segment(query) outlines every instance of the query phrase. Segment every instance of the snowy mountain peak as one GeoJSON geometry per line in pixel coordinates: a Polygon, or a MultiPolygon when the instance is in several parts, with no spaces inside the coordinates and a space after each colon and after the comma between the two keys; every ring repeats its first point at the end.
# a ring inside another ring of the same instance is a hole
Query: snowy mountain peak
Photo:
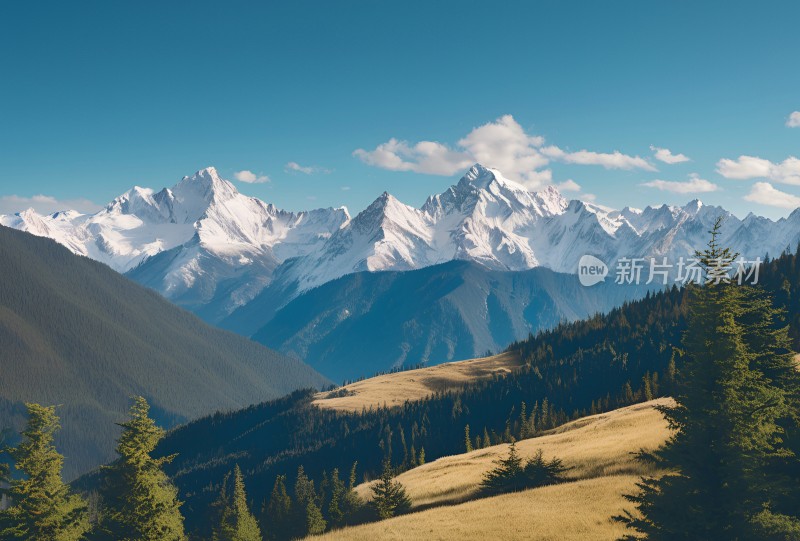
{"type": "Polygon", "coordinates": [[[134,216],[152,223],[162,223],[169,220],[170,216],[169,210],[162,207],[153,197],[153,190],[136,186],[116,198],[110,203],[106,207],[103,213],[112,214],[134,216]]]}
{"type": "Polygon", "coordinates": [[[185,176],[172,190],[175,196],[179,200],[189,200],[198,198],[203,200],[209,202],[213,199],[227,200],[238,195],[238,191],[232,183],[221,178],[214,167],[208,167],[198,171],[190,176],[185,176]]]}
{"type": "Polygon", "coordinates": [[[751,258],[764,252],[778,253],[800,240],[800,209],[778,222],[752,215],[741,221],[723,209],[693,201],[682,207],[662,205],[641,210],[626,207],[618,212],[596,204],[567,199],[552,185],[535,192],[480,164],[473,165],[459,181],[440,194],[430,196],[421,208],[413,208],[385,192],[352,219],[344,207],[293,213],[241,194],[212,167],[205,168],[158,192],[136,186],[115,199],[103,210],[91,216],[69,211],[41,217],[32,208],[12,216],[0,216],[1,224],[55,239],[75,252],[105,263],[190,308],[225,313],[247,302],[275,279],[297,293],[352,272],[414,269],[454,260],[471,260],[494,270],[522,270],[542,266],[561,272],[573,272],[582,254],[593,254],[608,262],[622,256],[688,255],[706,243],[707,232],[717,215],[726,215],[723,241],[751,258]],[[169,256],[153,257],[167,251],[169,256]]]}
{"type": "Polygon", "coordinates": [[[388,225],[394,223],[420,222],[423,220],[421,211],[403,203],[385,190],[372,204],[354,218],[351,223],[351,227],[356,231],[362,234],[368,234],[382,229],[388,225]]]}
{"type": "Polygon", "coordinates": [[[459,187],[473,187],[477,189],[487,189],[490,184],[497,179],[494,171],[476,162],[460,180],[458,184],[459,187]]]}
{"type": "Polygon", "coordinates": [[[493,191],[492,187],[502,188],[514,191],[527,191],[522,185],[506,178],[497,170],[486,167],[476,162],[470,169],[460,180],[456,187],[457,190],[462,190],[481,191],[479,190],[493,191]]]}
{"type": "Polygon", "coordinates": [[[67,221],[74,219],[82,215],[80,212],[73,210],[65,210],[61,211],[57,211],[52,214],[51,217],[53,220],[67,221]]]}
{"type": "Polygon", "coordinates": [[[694,199],[687,204],[683,208],[684,211],[694,215],[702,209],[705,205],[698,199],[694,199]]]}
{"type": "Polygon", "coordinates": [[[38,213],[31,207],[30,207],[22,211],[15,213],[15,215],[23,219],[34,219],[40,217],[38,213]]]}

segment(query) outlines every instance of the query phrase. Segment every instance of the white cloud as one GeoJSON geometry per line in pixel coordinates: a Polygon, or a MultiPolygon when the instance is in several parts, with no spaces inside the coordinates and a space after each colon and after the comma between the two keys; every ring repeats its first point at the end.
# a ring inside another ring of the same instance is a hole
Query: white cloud
{"type": "Polygon", "coordinates": [[[341,189],[343,191],[347,191],[351,190],[351,187],[349,186],[341,186],[340,190],[341,189]]]}
{"type": "Polygon", "coordinates": [[[251,171],[247,170],[243,170],[234,173],[234,178],[238,181],[246,183],[266,183],[271,181],[268,176],[261,174],[257,175],[251,171]]]}
{"type": "Polygon", "coordinates": [[[500,170],[504,175],[522,182],[531,189],[552,182],[552,172],[544,168],[549,162],[548,158],[542,155],[539,149],[544,143],[544,137],[527,134],[519,123],[510,115],[504,115],[496,121],[488,123],[474,129],[458,142],[459,147],[464,148],[471,161],[480,163],[486,166],[500,170]]]}
{"type": "Polygon", "coordinates": [[[788,209],[794,209],[800,207],[800,197],[778,190],[767,182],[756,182],[753,186],[749,194],[744,197],[745,200],[765,205],[788,209]]]}
{"type": "Polygon", "coordinates": [[[792,128],[800,127],[800,111],[793,111],[789,116],[786,122],[786,126],[792,128]]]}
{"type": "Polygon", "coordinates": [[[581,186],[572,179],[567,179],[567,180],[556,185],[556,186],[560,191],[577,192],[581,192],[581,186]]]}
{"type": "Polygon", "coordinates": [[[655,188],[662,191],[668,191],[674,193],[684,194],[697,193],[706,193],[720,190],[719,186],[707,180],[701,178],[696,174],[689,174],[689,181],[670,181],[657,179],[641,184],[647,187],[655,188]]]}
{"type": "Polygon", "coordinates": [[[357,149],[353,154],[369,165],[395,171],[410,171],[438,175],[451,175],[471,165],[474,160],[465,153],[452,150],[446,146],[437,142],[424,141],[411,145],[407,142],[393,138],[388,141],[379,145],[372,151],[357,149]]]}
{"type": "Polygon", "coordinates": [[[668,164],[673,164],[685,162],[690,161],[689,157],[681,153],[673,154],[669,149],[657,147],[651,145],[650,148],[654,153],[654,157],[658,160],[668,164]]]}
{"type": "Polygon", "coordinates": [[[75,199],[60,200],[54,197],[40,194],[29,197],[23,197],[15,195],[0,196],[0,214],[11,214],[32,208],[39,214],[51,214],[58,211],[70,210],[74,210],[84,213],[92,213],[101,209],[102,207],[89,200],[81,198],[75,199]]]}
{"type": "Polygon", "coordinates": [[[791,156],[780,163],[774,163],[768,160],[757,157],[742,155],[735,160],[729,159],[722,159],[717,162],[717,172],[725,178],[743,180],[758,178],[764,178],[776,182],[794,185],[800,185],[800,159],[791,156]]]}
{"type": "Polygon", "coordinates": [[[638,156],[632,156],[623,154],[618,151],[611,153],[600,153],[586,150],[582,150],[575,152],[567,152],[555,146],[549,146],[541,149],[542,154],[554,160],[566,163],[585,165],[600,165],[607,169],[623,169],[627,170],[636,169],[641,169],[649,171],[658,171],[655,167],[646,160],[638,156]]]}
{"type": "Polygon", "coordinates": [[[284,167],[284,171],[289,172],[296,172],[305,174],[309,175],[317,173],[330,173],[330,170],[321,167],[315,166],[302,166],[296,162],[290,161],[284,167]]]}
{"type": "Polygon", "coordinates": [[[574,153],[568,153],[554,146],[543,148],[544,137],[527,134],[520,124],[510,115],[504,115],[498,119],[473,129],[470,133],[458,141],[455,148],[439,142],[427,141],[411,143],[393,138],[379,145],[373,150],[357,149],[352,154],[367,164],[389,170],[414,172],[447,176],[463,171],[475,162],[500,170],[505,176],[518,181],[533,189],[552,182],[552,171],[546,167],[553,160],[572,163],[602,165],[607,168],[626,169],[639,168],[654,171],[654,167],[644,159],[625,155],[618,152],[611,154],[594,153],[584,150],[574,153]]]}

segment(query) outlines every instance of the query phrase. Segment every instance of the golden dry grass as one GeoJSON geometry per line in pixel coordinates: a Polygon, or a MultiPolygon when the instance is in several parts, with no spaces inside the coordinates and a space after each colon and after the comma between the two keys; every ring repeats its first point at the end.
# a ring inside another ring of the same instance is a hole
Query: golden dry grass
{"type": "Polygon", "coordinates": [[[383,375],[350,384],[344,387],[352,395],[329,398],[330,393],[318,393],[313,403],[320,407],[359,412],[364,408],[401,405],[406,401],[420,400],[434,393],[460,387],[468,383],[489,378],[498,373],[507,373],[519,367],[521,362],[518,353],[506,352],[495,356],[448,363],[430,367],[383,375]]]}
{"type": "MultiPolygon", "coordinates": [[[[345,529],[322,536],[326,540],[371,540],[418,539],[445,540],[482,539],[583,540],[618,539],[624,529],[610,518],[629,506],[621,495],[635,491],[635,483],[641,475],[656,473],[634,459],[633,453],[641,449],[652,450],[663,444],[669,434],[665,421],[652,406],[670,403],[670,399],[661,399],[574,421],[542,436],[518,442],[517,447],[524,458],[542,448],[545,458],[557,456],[574,469],[568,471],[572,482],[489,498],[476,499],[479,481],[495,460],[507,454],[508,445],[499,445],[437,460],[401,474],[398,478],[404,485],[415,506],[424,510],[389,520],[345,529]]],[[[367,483],[356,488],[365,499],[371,494],[367,483]]]]}
{"type": "Polygon", "coordinates": [[[401,540],[452,541],[477,540],[508,541],[515,540],[558,541],[608,541],[618,539],[624,532],[624,527],[610,518],[630,506],[621,495],[632,490],[638,477],[628,475],[590,479],[472,501],[453,506],[439,507],[374,523],[343,529],[313,538],[328,541],[378,541],[401,540]]]}

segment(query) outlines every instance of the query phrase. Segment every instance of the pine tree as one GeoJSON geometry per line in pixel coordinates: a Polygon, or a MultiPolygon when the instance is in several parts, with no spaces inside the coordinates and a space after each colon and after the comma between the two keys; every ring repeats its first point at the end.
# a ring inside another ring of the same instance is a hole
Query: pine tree
{"type": "Polygon", "coordinates": [[[245,487],[242,472],[237,464],[233,473],[234,482],[232,495],[228,493],[228,481],[230,474],[226,476],[220,496],[216,504],[219,515],[218,524],[214,532],[214,541],[262,541],[260,529],[248,506],[245,487]]]}
{"type": "Polygon", "coordinates": [[[304,505],[308,502],[312,501],[316,498],[316,494],[314,486],[314,481],[308,478],[302,465],[298,467],[297,475],[295,480],[294,493],[295,501],[304,505]]]}
{"type": "Polygon", "coordinates": [[[650,382],[649,371],[642,379],[642,397],[644,401],[649,401],[653,399],[653,394],[652,387],[650,382]]]}
{"type": "Polygon", "coordinates": [[[346,504],[345,499],[345,495],[347,490],[345,485],[340,478],[338,469],[334,468],[330,478],[330,498],[327,505],[327,516],[332,526],[337,528],[345,524],[345,512],[343,508],[346,504]]]}
{"type": "Polygon", "coordinates": [[[354,462],[351,468],[347,487],[344,493],[344,497],[342,506],[342,510],[345,524],[351,524],[355,522],[364,506],[364,502],[355,490],[356,482],[357,462],[354,462]]]}
{"type": "Polygon", "coordinates": [[[564,481],[564,473],[569,469],[565,467],[562,460],[554,456],[550,461],[545,461],[543,457],[543,452],[540,448],[526,463],[523,469],[527,487],[538,487],[558,483],[564,481]]]}
{"type": "Polygon", "coordinates": [[[623,402],[626,405],[631,404],[635,401],[635,397],[631,385],[629,381],[624,384],[622,392],[623,402]]]}
{"type": "Polygon", "coordinates": [[[356,485],[357,475],[357,467],[358,463],[356,460],[352,465],[348,480],[348,486],[349,490],[354,490],[356,485]]]}
{"type": "Polygon", "coordinates": [[[305,473],[304,468],[300,465],[295,484],[294,529],[295,535],[300,537],[324,532],[326,527],[326,522],[323,517],[318,502],[313,480],[310,480],[305,473]]]}
{"type": "Polygon", "coordinates": [[[567,470],[560,459],[555,457],[549,461],[544,461],[542,449],[524,463],[518,452],[514,441],[509,447],[509,453],[507,457],[495,461],[496,466],[485,474],[480,486],[480,491],[485,495],[492,495],[558,483],[564,481],[564,474],[567,470]]]}
{"type": "MultiPolygon", "coordinates": [[[[6,496],[7,486],[10,482],[10,465],[4,462],[0,462],[0,509],[4,508],[4,499],[6,496]]],[[[5,445],[8,429],[0,431],[0,457],[6,454],[10,451],[5,445]]]]}
{"type": "Polygon", "coordinates": [[[6,541],[72,541],[83,539],[90,527],[86,502],[77,495],[70,494],[69,487],[62,480],[63,457],[57,451],[53,443],[54,434],[60,427],[54,407],[45,407],[38,404],[26,404],[28,419],[26,428],[22,433],[22,440],[17,447],[7,450],[24,478],[8,480],[10,485],[7,493],[12,506],[0,513],[0,538],[6,541]]]}
{"type": "Polygon", "coordinates": [[[470,430],[469,425],[468,423],[465,427],[464,433],[465,433],[464,439],[465,443],[465,448],[466,452],[471,452],[473,449],[472,443],[470,435],[470,430]]]}
{"type": "Polygon", "coordinates": [[[305,512],[306,522],[305,527],[306,535],[317,535],[323,533],[327,526],[327,524],[318,505],[314,502],[309,502],[306,507],[306,514],[305,512]]]}
{"type": "Polygon", "coordinates": [[[485,474],[481,482],[480,489],[482,493],[489,495],[518,490],[526,488],[526,483],[523,462],[517,451],[515,441],[509,445],[509,452],[508,456],[495,461],[496,467],[485,474]]]}
{"type": "Polygon", "coordinates": [[[102,492],[105,506],[101,512],[101,518],[98,538],[118,541],[186,541],[177,489],[162,470],[163,466],[171,461],[175,456],[155,458],[151,455],[165,433],[149,416],[149,405],[143,397],[134,397],[134,402],[130,410],[130,420],[119,425],[123,428],[116,450],[120,458],[106,469],[106,482],[102,492]]]}
{"type": "Polygon", "coordinates": [[[228,473],[224,476],[218,498],[211,504],[212,513],[215,517],[215,522],[212,534],[212,541],[218,541],[222,536],[227,534],[222,532],[228,523],[232,512],[229,493],[229,485],[231,474],[228,473]]]}
{"type": "Polygon", "coordinates": [[[676,374],[676,406],[660,408],[675,433],[665,446],[650,457],[661,467],[674,472],[657,479],[645,478],[640,483],[641,493],[627,497],[638,506],[641,516],[626,515],[620,518],[631,528],[651,540],[734,540],[791,539],[786,533],[797,527],[791,516],[771,513],[765,465],[788,454],[781,444],[783,431],[777,421],[787,413],[787,391],[767,375],[766,367],[775,361],[774,337],[747,318],[763,319],[765,302],[762,294],[745,287],[726,284],[720,269],[730,265],[737,255],[717,244],[721,220],[716,221],[708,249],[698,255],[710,281],[703,287],[691,286],[691,310],[688,327],[683,339],[683,365],[676,374]]]}
{"type": "Polygon", "coordinates": [[[411,501],[407,494],[402,484],[394,479],[394,473],[389,463],[387,461],[384,465],[383,471],[379,479],[372,487],[373,498],[371,504],[378,518],[382,520],[406,513],[411,510],[411,501]]]}
{"type": "MultiPolygon", "coordinates": [[[[753,288],[743,289],[745,309],[741,317],[745,341],[754,353],[753,367],[760,371],[770,383],[780,389],[785,408],[777,421],[779,441],[772,453],[765,453],[763,457],[764,467],[763,475],[758,482],[750,479],[750,487],[754,500],[763,502],[762,509],[753,518],[756,530],[765,539],[782,541],[786,539],[800,538],[800,448],[800,377],[787,327],[779,323],[785,321],[787,315],[782,311],[776,310],[769,298],[753,288]]],[[[758,411],[756,417],[762,414],[758,411]]]]}
{"type": "Polygon", "coordinates": [[[425,452],[425,450],[423,446],[420,450],[418,460],[418,464],[420,465],[424,465],[426,461],[425,452]]]}
{"type": "Polygon", "coordinates": [[[262,527],[269,539],[276,540],[287,539],[291,537],[292,533],[292,518],[293,512],[292,505],[292,501],[287,491],[285,482],[286,478],[284,475],[278,475],[276,479],[267,505],[264,511],[264,517],[262,520],[262,527]]]}

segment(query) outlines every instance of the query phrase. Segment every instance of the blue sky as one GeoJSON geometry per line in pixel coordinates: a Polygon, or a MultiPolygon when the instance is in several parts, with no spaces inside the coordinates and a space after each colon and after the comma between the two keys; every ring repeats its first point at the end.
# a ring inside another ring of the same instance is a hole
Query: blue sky
{"type": "Polygon", "coordinates": [[[800,3],[599,1],[578,2],[348,2],[156,2],[4,3],[0,11],[0,212],[55,205],[90,206],[84,199],[102,204],[136,184],[160,189],[206,165],[214,165],[226,179],[269,180],[259,183],[236,181],[241,191],[289,209],[346,205],[355,212],[386,190],[413,206],[453,183],[476,157],[534,188],[550,182],[572,190],[564,193],[616,207],[663,203],[682,204],[696,197],[742,214],[786,215],[800,200],[800,130],[800,112],[800,70],[800,3]],[[651,146],[684,155],[689,161],[666,163],[657,159],[651,146]]]}

